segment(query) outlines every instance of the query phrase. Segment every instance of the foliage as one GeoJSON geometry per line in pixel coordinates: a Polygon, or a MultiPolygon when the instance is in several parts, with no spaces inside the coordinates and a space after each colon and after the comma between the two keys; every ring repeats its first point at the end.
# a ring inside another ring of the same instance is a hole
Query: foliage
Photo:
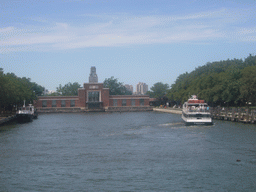
{"type": "Polygon", "coordinates": [[[118,79],[116,79],[112,76],[111,78],[108,78],[104,80],[103,84],[104,88],[109,88],[109,94],[112,95],[132,95],[132,92],[127,90],[125,86],[122,84],[124,83],[118,82],[118,79]]]}
{"type": "Polygon", "coordinates": [[[169,85],[167,84],[163,84],[162,82],[158,82],[154,84],[150,89],[152,91],[148,91],[147,94],[152,98],[156,98],[160,99],[164,97],[167,92],[169,88],[169,85]]]}
{"type": "Polygon", "coordinates": [[[240,98],[244,100],[242,101],[247,104],[251,102],[251,103],[255,104],[256,102],[256,64],[255,66],[251,66],[246,68],[241,71],[242,75],[241,82],[241,86],[240,88],[241,94],[240,98]]]}
{"type": "Polygon", "coordinates": [[[76,82],[72,84],[73,83],[68,82],[70,83],[68,83],[63,86],[60,83],[59,87],[56,88],[57,94],[55,95],[70,96],[77,96],[78,94],[78,88],[81,88],[81,85],[80,84],[76,82]]]}
{"type": "Polygon", "coordinates": [[[208,63],[205,65],[197,68],[190,73],[186,73],[182,74],[176,79],[175,83],[171,85],[171,89],[168,91],[167,95],[169,99],[178,102],[182,103],[188,99],[191,95],[196,94],[199,98],[204,99],[208,102],[213,105],[229,105],[227,106],[244,105],[250,102],[256,104],[255,96],[256,90],[256,68],[255,70],[256,62],[256,56],[249,55],[244,61],[241,59],[237,59],[208,63]]]}
{"type": "Polygon", "coordinates": [[[37,95],[41,95],[43,91],[43,87],[33,82],[31,82],[29,78],[22,77],[22,78],[17,77],[14,73],[10,73],[4,74],[3,70],[4,69],[0,68],[0,108],[12,108],[12,106],[17,105],[22,105],[24,100],[26,100],[26,103],[33,103],[33,100],[35,100],[37,95]]]}

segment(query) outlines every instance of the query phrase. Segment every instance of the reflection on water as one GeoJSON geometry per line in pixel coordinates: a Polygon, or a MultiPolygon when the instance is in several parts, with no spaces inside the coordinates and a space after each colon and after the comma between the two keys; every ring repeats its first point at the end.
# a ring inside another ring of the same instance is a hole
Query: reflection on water
{"type": "Polygon", "coordinates": [[[104,113],[70,114],[41,114],[38,119],[26,124],[11,124],[0,128],[0,191],[254,191],[255,187],[256,172],[255,125],[251,125],[221,121],[216,121],[214,126],[192,126],[186,127],[182,121],[180,115],[151,112],[142,113],[104,113]]]}

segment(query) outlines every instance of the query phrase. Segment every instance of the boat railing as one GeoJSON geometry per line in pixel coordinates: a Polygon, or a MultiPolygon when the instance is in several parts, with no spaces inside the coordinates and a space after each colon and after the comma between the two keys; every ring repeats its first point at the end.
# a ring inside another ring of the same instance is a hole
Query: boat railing
{"type": "Polygon", "coordinates": [[[208,108],[193,108],[195,109],[191,108],[188,108],[184,109],[184,112],[196,113],[200,112],[205,113],[210,113],[210,109],[208,108]]]}

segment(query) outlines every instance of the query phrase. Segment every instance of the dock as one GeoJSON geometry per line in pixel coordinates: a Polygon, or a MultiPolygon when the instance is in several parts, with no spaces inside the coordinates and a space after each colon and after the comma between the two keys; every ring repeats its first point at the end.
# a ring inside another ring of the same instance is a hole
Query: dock
{"type": "Polygon", "coordinates": [[[223,120],[237,122],[248,123],[255,124],[256,120],[256,111],[255,109],[245,108],[225,108],[218,107],[214,108],[211,108],[211,112],[213,120],[214,119],[223,120]]]}
{"type": "MultiPolygon", "coordinates": [[[[216,107],[214,108],[210,108],[210,111],[213,119],[220,120],[230,121],[235,122],[248,123],[255,124],[256,122],[256,109],[244,108],[230,108],[216,107]]],[[[153,108],[153,111],[169,113],[178,114],[182,115],[182,109],[178,108],[153,108]]]]}

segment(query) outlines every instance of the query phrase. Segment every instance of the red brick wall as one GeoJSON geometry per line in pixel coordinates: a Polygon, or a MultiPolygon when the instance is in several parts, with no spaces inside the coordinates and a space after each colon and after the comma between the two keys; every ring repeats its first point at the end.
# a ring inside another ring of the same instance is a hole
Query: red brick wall
{"type": "Polygon", "coordinates": [[[80,100],[75,100],[75,107],[79,107],[80,102],[78,101],[80,100]]]}
{"type": "Polygon", "coordinates": [[[109,98],[110,102],[109,100],[109,106],[113,106],[113,99],[117,99],[117,105],[118,107],[122,106],[122,100],[125,99],[126,99],[126,106],[131,106],[131,100],[134,99],[135,101],[135,106],[140,106],[140,99],[143,99],[144,101],[144,106],[149,106],[149,96],[132,95],[110,95],[109,98]]]}
{"type": "Polygon", "coordinates": [[[86,107],[86,90],[84,89],[79,89],[78,92],[78,96],[79,102],[78,107],[86,107]]]}
{"type": "Polygon", "coordinates": [[[65,105],[66,103],[66,107],[70,107],[70,102],[71,104],[70,100],[66,100],[65,105]]]}
{"type": "Polygon", "coordinates": [[[105,107],[109,106],[109,89],[107,88],[105,88],[101,90],[101,100],[103,103],[103,107],[105,107]]]}
{"type": "Polygon", "coordinates": [[[140,101],[141,100],[137,99],[135,101],[135,106],[140,106],[140,101]]]}
{"type": "Polygon", "coordinates": [[[78,97],[74,96],[69,96],[71,97],[67,96],[41,96],[37,98],[39,99],[35,101],[34,102],[34,106],[39,108],[43,106],[42,105],[43,100],[46,100],[47,107],[51,108],[52,106],[52,101],[55,100],[56,100],[56,107],[61,107],[61,100],[65,100],[66,102],[66,107],[70,107],[71,100],[75,100],[75,107],[79,107],[79,102],[78,97]]]}
{"type": "Polygon", "coordinates": [[[126,106],[131,106],[131,99],[127,99],[126,102],[126,106]]]}
{"type": "Polygon", "coordinates": [[[149,106],[149,96],[137,95],[109,95],[109,89],[107,88],[103,88],[103,83],[96,83],[88,84],[90,83],[85,83],[83,88],[78,89],[78,96],[40,96],[36,102],[35,100],[35,106],[38,107],[42,107],[42,100],[47,100],[47,107],[52,107],[52,100],[56,100],[56,107],[61,107],[61,100],[65,99],[66,103],[66,107],[70,107],[70,100],[75,100],[75,107],[86,107],[87,93],[87,91],[91,90],[92,91],[100,91],[101,93],[101,100],[103,103],[103,107],[112,106],[113,106],[113,99],[117,99],[117,106],[121,107],[122,105],[122,100],[126,98],[126,106],[131,106],[131,99],[135,99],[135,106],[140,106],[140,99],[144,99],[144,106],[149,106]]]}
{"type": "Polygon", "coordinates": [[[61,107],[61,100],[57,100],[56,103],[56,107],[61,107]]]}

